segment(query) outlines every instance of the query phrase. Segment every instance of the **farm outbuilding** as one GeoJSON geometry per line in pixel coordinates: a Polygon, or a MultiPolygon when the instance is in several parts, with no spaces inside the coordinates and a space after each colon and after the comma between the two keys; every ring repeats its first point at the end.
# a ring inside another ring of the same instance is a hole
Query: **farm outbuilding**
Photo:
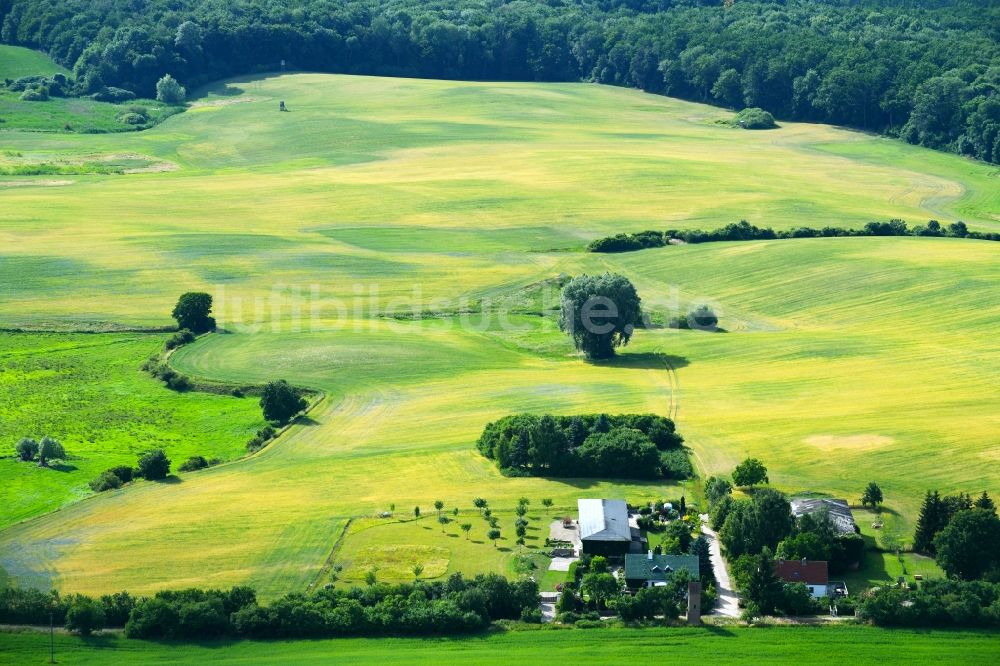
{"type": "Polygon", "coordinates": [[[621,556],[631,552],[644,552],[646,543],[638,528],[630,524],[627,504],[624,500],[608,499],[579,499],[578,503],[580,536],[583,554],[621,556]]]}

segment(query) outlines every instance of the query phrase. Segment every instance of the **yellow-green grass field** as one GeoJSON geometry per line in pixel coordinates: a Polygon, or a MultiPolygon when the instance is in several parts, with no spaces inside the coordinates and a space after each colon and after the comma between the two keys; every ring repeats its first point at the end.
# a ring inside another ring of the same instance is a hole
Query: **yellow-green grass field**
{"type": "Polygon", "coordinates": [[[1000,180],[994,167],[876,137],[820,125],[789,123],[772,132],[747,132],[717,123],[731,115],[723,110],[622,89],[580,84],[517,84],[450,82],[303,74],[238,80],[214,87],[185,113],[148,131],[120,136],[3,132],[0,150],[57,156],[116,154],[144,155],[176,166],[177,171],[109,177],[94,175],[0,179],[0,222],[5,258],[16,258],[22,274],[44,273],[50,261],[71,262],[81,277],[57,290],[7,286],[0,305],[0,319],[7,322],[82,325],[101,321],[165,323],[178,284],[225,289],[228,299],[243,298],[244,318],[249,317],[253,297],[269,300],[274,284],[320,287],[325,313],[333,297],[352,298],[356,282],[379,281],[379,303],[410,294],[416,282],[427,295],[450,300],[541,277],[557,269],[563,254],[547,250],[580,248],[590,239],[613,232],[672,227],[713,227],[742,218],[778,228],[808,225],[860,226],[869,220],[902,217],[914,223],[963,219],[975,229],[1000,229],[1000,180]],[[285,100],[290,112],[278,113],[278,100],[285,100]]]}
{"type": "MultiPolygon", "coordinates": [[[[103,635],[86,639],[57,633],[54,642],[57,662],[77,664],[199,664],[210,661],[214,664],[328,664],[368,664],[380,661],[397,664],[545,664],[558,663],[621,664],[623,652],[640,663],[659,663],[668,658],[670,663],[687,664],[842,664],[848,654],[851,664],[938,664],[942,663],[995,664],[997,633],[989,631],[928,631],[843,625],[839,626],[779,626],[760,628],[721,626],[632,629],[544,629],[500,632],[461,638],[393,638],[255,642],[251,641],[183,643],[125,640],[116,635],[103,635]]],[[[13,663],[43,663],[49,661],[49,637],[42,632],[0,633],[0,647],[13,663]]]]}
{"type": "MultiPolygon", "coordinates": [[[[429,513],[436,498],[467,511],[476,495],[509,512],[520,495],[570,511],[580,496],[610,496],[639,500],[697,494],[693,485],[504,477],[473,448],[485,422],[511,412],[655,412],[675,417],[702,475],[727,472],[747,454],[763,458],[777,488],[857,498],[867,481],[877,480],[908,535],[924,490],[1000,491],[1000,412],[998,243],[929,238],[834,238],[671,247],[621,255],[582,253],[588,239],[614,232],[669,227],[716,227],[742,218],[779,228],[807,225],[858,226],[871,219],[960,219],[981,230],[1000,228],[1000,178],[993,167],[842,129],[799,123],[756,134],[720,125],[726,111],[626,90],[579,84],[469,83],[290,74],[218,85],[185,113],[143,133],[109,136],[0,134],[0,149],[88,155],[130,153],[170,162],[177,170],[156,173],[0,179],[0,325],[74,328],[165,324],[178,292],[205,288],[216,295],[220,321],[230,334],[209,336],[173,355],[175,368],[195,376],[246,383],[280,378],[325,392],[309,419],[253,458],[190,475],[175,485],[144,484],[0,531],[0,566],[12,580],[83,592],[252,583],[268,598],[315,582],[346,522],[419,505],[429,513]],[[619,270],[635,282],[647,308],[664,318],[705,299],[717,305],[726,334],[641,329],[617,361],[598,365],[582,362],[549,317],[531,315],[554,304],[529,286],[559,275],[619,270]],[[420,310],[452,313],[410,321],[383,316],[416,300],[420,310]],[[495,309],[523,297],[526,304],[504,322],[495,309]]],[[[514,555],[474,554],[455,546],[445,570],[510,572],[514,555]]],[[[379,545],[439,546],[406,534],[368,544],[355,535],[343,541],[346,555],[379,545]]],[[[356,561],[398,560],[372,551],[356,561]]]]}
{"type": "Polygon", "coordinates": [[[0,527],[51,511],[91,493],[87,484],[102,471],[116,465],[135,465],[137,456],[153,448],[163,448],[176,466],[192,455],[228,460],[245,455],[245,444],[264,423],[255,399],[196,393],[177,394],[139,369],[145,359],[162,348],[166,335],[137,333],[71,334],[4,333],[0,335],[0,443],[0,527]],[[47,434],[62,442],[70,458],[46,468],[17,460],[13,444],[23,437],[41,438],[47,434]]]}

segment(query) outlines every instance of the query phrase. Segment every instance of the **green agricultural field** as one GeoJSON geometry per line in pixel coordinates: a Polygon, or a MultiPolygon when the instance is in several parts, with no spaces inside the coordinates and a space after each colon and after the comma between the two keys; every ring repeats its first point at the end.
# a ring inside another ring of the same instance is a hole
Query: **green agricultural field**
{"type": "Polygon", "coordinates": [[[256,400],[196,393],[176,394],[139,369],[145,358],[161,349],[166,335],[125,333],[107,334],[65,334],[3,333],[0,337],[0,504],[0,528],[45,513],[92,493],[87,484],[103,470],[119,464],[134,464],[138,455],[153,448],[164,448],[176,466],[193,454],[230,459],[244,455],[246,443],[263,423],[256,400]],[[13,446],[21,437],[51,435],[62,442],[71,458],[47,469],[17,459],[13,446]]]}
{"type": "Polygon", "coordinates": [[[4,45],[0,45],[0,81],[7,79],[15,79],[26,76],[37,75],[50,75],[58,73],[68,74],[67,70],[54,62],[44,53],[23,47],[4,45]]]}
{"type": "MultiPolygon", "coordinates": [[[[346,522],[419,505],[429,514],[436,498],[466,510],[477,495],[508,513],[521,495],[571,509],[580,496],[625,497],[633,501],[698,494],[692,484],[503,477],[473,446],[485,422],[512,412],[656,412],[676,418],[701,474],[726,473],[747,454],[763,458],[781,490],[825,492],[856,501],[867,481],[879,481],[907,539],[925,489],[1000,493],[999,456],[1000,353],[993,336],[1000,318],[1000,243],[932,238],[842,238],[676,246],[621,255],[595,255],[580,251],[594,237],[649,228],[715,227],[744,217],[761,226],[858,226],[871,219],[964,220],[974,229],[1000,229],[1000,175],[987,165],[831,127],[791,123],[771,132],[744,132],[718,124],[727,112],[627,90],[580,84],[470,83],[320,75],[289,75],[236,80],[207,91],[188,111],[144,132],[115,135],[1,133],[0,150],[64,156],[133,154],[177,167],[169,172],[0,177],[0,325],[88,328],[165,324],[179,291],[211,290],[225,334],[208,336],[174,354],[174,367],[194,376],[240,383],[282,378],[326,394],[307,420],[253,458],[194,474],[177,485],[142,484],[0,531],[0,565],[16,583],[49,582],[68,592],[148,591],[192,585],[255,584],[266,599],[317,581],[346,522]],[[621,271],[636,283],[646,306],[662,320],[700,301],[714,302],[729,333],[642,329],[614,363],[585,364],[554,324],[559,276],[607,270],[621,271]]],[[[514,560],[438,545],[439,526],[425,534],[346,539],[341,546],[356,560],[406,568],[397,551],[369,547],[419,544],[439,569],[509,572],[514,560]]]]}
{"type": "MultiPolygon", "coordinates": [[[[696,628],[618,629],[560,629],[503,632],[463,638],[397,639],[392,638],[327,640],[180,644],[123,640],[115,635],[84,639],[58,634],[55,641],[56,657],[60,663],[86,664],[147,663],[179,664],[212,662],[222,664],[271,663],[317,663],[366,664],[380,661],[409,664],[539,664],[564,663],[621,664],[623,651],[639,663],[658,663],[668,656],[671,663],[685,664],[765,662],[769,664],[842,664],[848,656],[852,664],[936,664],[953,662],[959,654],[963,665],[995,664],[998,635],[994,632],[889,630],[853,625],[750,628],[715,626],[696,628]]],[[[0,633],[0,650],[16,663],[44,663],[50,654],[47,634],[28,632],[24,633],[0,633]]]]}

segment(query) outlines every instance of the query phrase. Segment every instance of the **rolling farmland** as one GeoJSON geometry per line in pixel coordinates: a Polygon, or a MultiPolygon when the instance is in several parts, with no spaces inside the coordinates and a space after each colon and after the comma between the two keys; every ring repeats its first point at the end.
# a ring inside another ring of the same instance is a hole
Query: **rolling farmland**
{"type": "MultiPolygon", "coordinates": [[[[163,326],[180,291],[212,291],[226,335],[211,335],[175,353],[170,363],[191,376],[252,384],[278,378],[325,393],[307,421],[252,458],[189,475],[174,484],[142,484],[81,502],[0,531],[0,567],[16,582],[82,592],[251,583],[267,598],[304,587],[316,577],[347,519],[441,501],[467,510],[477,495],[506,510],[522,495],[570,508],[581,494],[651,499],[694,490],[658,483],[502,477],[472,446],[484,423],[510,412],[655,412],[676,417],[702,475],[727,471],[747,454],[766,460],[772,483],[781,490],[826,492],[856,500],[865,483],[877,479],[908,530],[924,490],[999,490],[1000,424],[1000,354],[993,336],[1000,318],[996,289],[1000,243],[937,238],[831,238],[676,246],[621,255],[584,254],[587,241],[611,233],[656,228],[711,228],[743,218],[777,228],[862,225],[872,219],[964,221],[974,230],[1000,230],[1000,176],[988,165],[832,127],[790,123],[772,132],[742,132],[724,124],[726,111],[620,89],[581,84],[469,83],[300,74],[239,79],[210,88],[188,111],[144,132],[113,135],[1,133],[0,149],[52,160],[75,156],[137,155],[163,167],[130,174],[0,177],[0,326],[98,331],[121,326],[163,326]],[[554,324],[552,278],[608,269],[634,280],[647,309],[665,316],[706,300],[716,305],[727,334],[644,329],[612,364],[584,364],[554,324]]],[[[189,426],[200,438],[253,429],[253,400],[231,415],[189,402],[212,399],[144,387],[210,423],[189,426]]],[[[450,551],[444,536],[433,552],[446,571],[460,569],[467,550],[450,551]]],[[[120,361],[93,356],[91,373],[120,361]]]]}

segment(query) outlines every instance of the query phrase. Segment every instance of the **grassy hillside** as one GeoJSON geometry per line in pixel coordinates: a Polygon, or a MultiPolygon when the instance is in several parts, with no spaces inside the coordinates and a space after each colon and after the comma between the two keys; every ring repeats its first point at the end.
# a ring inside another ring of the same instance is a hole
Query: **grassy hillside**
{"type": "Polygon", "coordinates": [[[245,444],[263,423],[256,400],[195,393],[177,394],[139,369],[149,355],[161,349],[165,335],[135,334],[110,334],[92,335],[3,333],[0,337],[0,438],[0,527],[49,511],[90,494],[87,484],[106,468],[121,464],[135,464],[138,455],[153,448],[163,448],[176,466],[192,455],[228,459],[245,454],[245,444]],[[38,439],[46,434],[61,440],[71,458],[49,469],[17,460],[13,444],[26,435],[38,439]]]}
{"type": "MultiPolygon", "coordinates": [[[[860,626],[838,626],[746,628],[709,626],[700,628],[549,630],[510,632],[456,639],[345,639],[324,641],[207,643],[197,645],[128,641],[115,637],[98,637],[86,640],[63,635],[56,636],[56,657],[61,663],[104,664],[147,662],[180,664],[212,662],[221,664],[268,663],[311,663],[366,664],[381,661],[411,664],[550,664],[554,661],[620,665],[623,651],[640,662],[661,662],[668,654],[672,664],[726,664],[765,661],[769,664],[842,664],[846,655],[856,664],[934,664],[959,659],[965,664],[995,664],[997,634],[990,632],[966,632],[889,630],[860,626]]],[[[48,659],[48,635],[33,633],[0,633],[0,647],[18,663],[48,659]]]]}
{"type": "Polygon", "coordinates": [[[2,287],[0,320],[7,323],[76,321],[81,297],[93,319],[164,324],[178,285],[224,288],[229,299],[241,298],[247,311],[254,298],[270,299],[272,284],[321,285],[324,298],[352,298],[356,281],[379,281],[378,304],[411,292],[416,281],[428,296],[451,299],[549,275],[562,256],[545,250],[579,247],[598,235],[656,227],[712,227],[742,218],[783,229],[801,224],[858,226],[871,219],[906,218],[912,223],[961,218],[977,229],[999,229],[1000,190],[995,169],[960,158],[825,126],[790,123],[776,131],[749,133],[715,123],[731,115],[717,109],[614,88],[575,84],[494,84],[308,75],[236,81],[217,88],[189,111],[153,129],[125,136],[1,134],[0,149],[49,156],[131,154],[177,165],[176,172],[106,176],[0,178],[0,223],[15,239],[28,276],[44,271],[44,257],[75,262],[81,278],[59,291],[2,287]],[[69,246],[59,241],[71,230],[77,242],[69,246]],[[285,100],[290,112],[278,113],[278,100],[285,100]],[[427,248],[442,250],[429,262],[427,248]]]}
{"type": "MultiPolygon", "coordinates": [[[[997,445],[1000,356],[991,336],[1000,315],[996,288],[1000,243],[926,238],[839,238],[669,247],[619,256],[580,252],[592,237],[653,227],[714,227],[745,217],[760,225],[858,226],[871,219],[961,219],[980,229],[1000,228],[1000,176],[985,165],[829,127],[791,124],[772,132],[749,133],[719,124],[725,112],[630,91],[586,85],[493,84],[298,75],[231,82],[206,95],[192,110],[144,133],[112,136],[0,134],[0,148],[66,156],[128,153],[175,165],[178,169],[138,174],[1,178],[0,323],[101,328],[108,323],[164,323],[178,292],[199,288],[215,293],[218,317],[231,334],[211,336],[177,352],[172,363],[187,374],[243,382],[283,378],[327,393],[309,421],[252,459],[192,475],[179,485],[145,485],[82,503],[0,532],[0,567],[15,581],[88,592],[251,582],[269,597],[315,581],[348,519],[431,506],[435,499],[468,511],[477,495],[508,511],[519,496],[554,498],[557,511],[571,508],[579,496],[664,498],[691,490],[665,484],[504,478],[472,446],[486,421],[511,412],[655,412],[676,417],[703,473],[726,472],[748,453],[766,460],[772,481],[783,490],[829,492],[855,501],[867,481],[877,480],[907,533],[925,489],[998,492],[997,445]],[[618,361],[597,365],[582,362],[548,316],[559,295],[549,278],[605,270],[621,271],[635,281],[647,307],[664,318],[705,299],[716,304],[727,334],[642,329],[618,361]],[[502,318],[496,309],[514,304],[518,313],[502,318]]],[[[439,569],[509,570],[513,551],[497,556],[400,530],[379,543],[423,549],[439,569]]],[[[394,560],[351,534],[341,551],[344,562],[394,560]]]]}
{"type": "Polygon", "coordinates": [[[45,54],[41,52],[22,47],[6,45],[0,45],[0,80],[7,79],[15,79],[26,76],[37,75],[49,75],[57,73],[68,73],[66,69],[58,65],[45,54]]]}

